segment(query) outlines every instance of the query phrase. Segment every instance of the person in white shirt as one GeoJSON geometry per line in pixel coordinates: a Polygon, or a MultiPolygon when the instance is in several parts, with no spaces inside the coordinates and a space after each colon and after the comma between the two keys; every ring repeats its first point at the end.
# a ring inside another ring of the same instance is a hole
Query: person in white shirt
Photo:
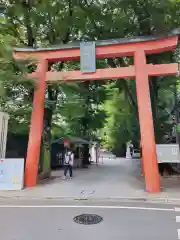
{"type": "Polygon", "coordinates": [[[65,154],[64,161],[64,178],[66,179],[67,172],[69,171],[70,178],[72,179],[73,175],[73,167],[74,159],[74,155],[71,149],[69,148],[68,148],[65,154]]]}

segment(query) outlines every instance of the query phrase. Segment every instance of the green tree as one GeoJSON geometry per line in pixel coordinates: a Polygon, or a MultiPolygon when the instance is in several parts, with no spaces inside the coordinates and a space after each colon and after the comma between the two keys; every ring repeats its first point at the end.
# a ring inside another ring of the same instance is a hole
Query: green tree
{"type": "MultiPolygon", "coordinates": [[[[139,36],[156,35],[165,34],[171,30],[179,26],[180,20],[179,16],[180,8],[179,0],[126,0],[88,1],[81,0],[43,1],[29,0],[27,1],[2,1],[1,6],[3,22],[1,28],[1,32],[13,37],[13,45],[33,47],[43,47],[69,43],[73,41],[111,39],[139,36]]],[[[120,136],[123,142],[128,138],[137,139],[138,125],[137,103],[136,98],[135,81],[127,79],[113,81],[113,86],[111,80],[105,83],[91,81],[84,83],[69,85],[57,84],[59,85],[48,85],[46,92],[46,97],[44,126],[45,134],[48,130],[49,137],[46,145],[50,147],[51,135],[66,134],[74,135],[78,134],[89,139],[99,137],[99,129],[104,127],[107,131],[106,138],[106,144],[112,148],[118,149],[117,143],[120,136]],[[116,102],[111,94],[111,87],[122,99],[116,102]],[[108,104],[113,107],[113,111],[109,114],[109,107],[103,104],[109,94],[111,95],[108,99],[108,104]],[[116,125],[116,132],[111,133],[110,129],[114,125],[109,123],[115,121],[121,123],[116,125]],[[131,129],[126,132],[122,129],[131,129]],[[108,120],[104,121],[107,114],[108,120]],[[74,106],[80,106],[79,109],[74,106]],[[123,112],[120,111],[124,108],[123,112]]],[[[164,81],[166,79],[157,77],[150,79],[150,83],[152,106],[157,140],[161,142],[165,131],[169,131],[168,115],[173,107],[173,88],[175,80],[164,81]]],[[[15,119],[24,123],[24,129],[28,129],[29,119],[31,106],[26,107],[26,100],[32,100],[32,87],[27,87],[21,93],[21,107],[11,108],[14,127],[16,123],[15,119]],[[30,112],[24,116],[20,114],[22,106],[30,112]]],[[[126,66],[134,63],[132,58],[123,57],[115,59],[108,59],[97,61],[97,67],[119,67],[126,66]]],[[[147,58],[148,62],[155,63],[171,62],[176,60],[175,54],[169,53],[156,56],[154,55],[147,58]]],[[[73,70],[79,68],[79,63],[75,62],[69,63],[60,62],[49,66],[49,69],[54,68],[58,70],[73,70]]],[[[18,127],[19,131],[23,130],[18,127]]]]}

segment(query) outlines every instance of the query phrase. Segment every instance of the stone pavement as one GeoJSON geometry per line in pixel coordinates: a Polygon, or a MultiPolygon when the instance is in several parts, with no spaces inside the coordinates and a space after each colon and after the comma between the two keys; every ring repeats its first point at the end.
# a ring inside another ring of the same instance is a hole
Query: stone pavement
{"type": "Polygon", "coordinates": [[[170,179],[162,179],[161,184],[163,192],[156,194],[150,194],[145,191],[143,176],[141,178],[140,161],[133,159],[115,158],[117,159],[105,159],[103,165],[101,161],[98,165],[92,165],[87,169],[80,169],[74,170],[74,178],[71,180],[62,180],[63,170],[52,172],[53,179],[40,184],[34,188],[25,189],[21,191],[0,191],[0,199],[8,198],[31,199],[62,199],[66,198],[73,199],[91,199],[100,200],[104,199],[121,200],[127,200],[162,201],[168,202],[175,201],[180,204],[180,180],[176,178],[170,179]]]}

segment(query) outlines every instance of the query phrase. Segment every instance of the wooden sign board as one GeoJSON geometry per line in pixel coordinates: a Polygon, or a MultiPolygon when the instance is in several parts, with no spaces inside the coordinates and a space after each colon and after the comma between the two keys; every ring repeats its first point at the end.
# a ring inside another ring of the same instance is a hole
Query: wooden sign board
{"type": "Polygon", "coordinates": [[[179,145],[177,144],[158,144],[157,143],[156,148],[158,163],[180,163],[180,156],[179,145]]]}
{"type": "Polygon", "coordinates": [[[1,159],[0,162],[0,190],[21,190],[24,186],[24,159],[16,158],[18,159],[11,158],[7,158],[9,159],[1,159]]]}

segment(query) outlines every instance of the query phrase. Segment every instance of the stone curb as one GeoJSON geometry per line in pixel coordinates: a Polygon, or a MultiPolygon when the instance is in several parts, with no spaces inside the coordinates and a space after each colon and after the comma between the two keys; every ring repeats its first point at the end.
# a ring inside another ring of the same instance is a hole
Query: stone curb
{"type": "Polygon", "coordinates": [[[112,201],[116,202],[121,201],[121,202],[125,201],[134,202],[156,203],[173,204],[180,205],[180,198],[173,198],[163,197],[159,198],[143,197],[145,198],[139,197],[98,197],[80,196],[71,196],[73,197],[67,196],[0,196],[0,201],[7,200],[17,200],[21,201],[26,200],[57,200],[61,201],[65,200],[74,201],[112,201]]]}

